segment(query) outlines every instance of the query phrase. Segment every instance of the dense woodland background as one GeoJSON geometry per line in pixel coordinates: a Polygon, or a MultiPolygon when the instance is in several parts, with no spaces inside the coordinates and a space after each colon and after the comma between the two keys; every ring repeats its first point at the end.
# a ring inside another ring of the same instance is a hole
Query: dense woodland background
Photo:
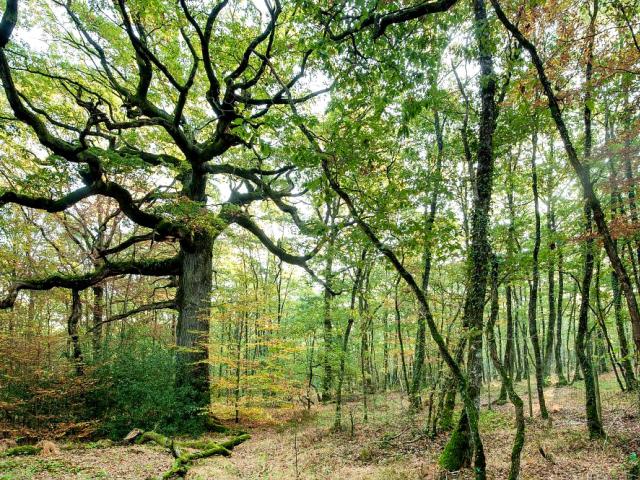
{"type": "Polygon", "coordinates": [[[496,478],[518,478],[528,427],[564,431],[553,421],[566,406],[556,398],[545,402],[545,388],[579,387],[577,425],[583,439],[618,438],[620,478],[638,478],[638,438],[627,438],[606,421],[608,406],[623,402],[630,425],[638,424],[640,325],[639,141],[640,5],[636,0],[459,1],[323,1],[7,0],[0,26],[0,77],[5,92],[0,101],[0,418],[3,436],[30,438],[121,439],[135,428],[172,437],[285,422],[292,414],[325,412],[327,431],[337,435],[376,420],[376,404],[394,404],[424,439],[437,446],[441,471],[465,469],[479,479],[492,474],[491,438],[484,415],[503,404],[513,443],[511,462],[496,478]]]}

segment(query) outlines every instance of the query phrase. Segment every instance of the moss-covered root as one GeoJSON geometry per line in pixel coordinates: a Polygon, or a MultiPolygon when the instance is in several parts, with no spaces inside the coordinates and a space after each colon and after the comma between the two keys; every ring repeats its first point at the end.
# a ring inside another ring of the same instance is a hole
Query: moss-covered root
{"type": "Polygon", "coordinates": [[[468,427],[468,421],[464,412],[459,421],[444,449],[440,455],[438,464],[444,469],[450,472],[458,471],[470,463],[470,437],[468,427]]]}
{"type": "Polygon", "coordinates": [[[174,465],[161,477],[164,479],[181,478],[185,477],[193,461],[217,455],[227,456],[231,455],[231,449],[249,439],[250,435],[246,434],[242,434],[219,443],[208,440],[198,440],[176,441],[155,432],[144,432],[140,430],[134,430],[125,437],[125,441],[129,442],[133,441],[137,444],[141,444],[149,442],[155,443],[169,450],[175,458],[174,465]],[[179,448],[197,449],[197,451],[188,453],[179,453],[179,448]]]}
{"type": "Polygon", "coordinates": [[[18,446],[10,448],[0,453],[0,456],[8,457],[9,456],[20,456],[35,455],[39,454],[42,450],[42,448],[37,446],[29,445],[25,445],[21,446],[18,446]]]}
{"type": "Polygon", "coordinates": [[[155,443],[166,448],[171,448],[172,444],[173,443],[171,439],[155,432],[144,432],[136,438],[135,441],[136,444],[142,444],[146,443],[151,442],[155,443]]]}
{"type": "MultiPolygon", "coordinates": [[[[203,449],[195,452],[183,454],[177,457],[171,469],[164,474],[162,478],[166,480],[174,478],[184,478],[186,475],[193,461],[217,455],[227,456],[231,455],[231,450],[236,446],[251,438],[249,434],[243,434],[220,443],[212,442],[208,442],[203,449]]],[[[187,445],[189,442],[185,442],[187,445]]]]}

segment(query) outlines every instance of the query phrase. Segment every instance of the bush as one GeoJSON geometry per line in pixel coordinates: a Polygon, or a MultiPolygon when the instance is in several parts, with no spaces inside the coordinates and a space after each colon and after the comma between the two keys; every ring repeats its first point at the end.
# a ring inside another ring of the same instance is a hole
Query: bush
{"type": "Polygon", "coordinates": [[[102,352],[100,364],[94,366],[93,373],[98,386],[90,405],[93,409],[92,417],[101,420],[101,433],[113,439],[120,439],[134,428],[158,431],[168,435],[179,433],[198,433],[201,423],[200,412],[187,411],[182,400],[190,396],[190,392],[176,389],[174,376],[175,368],[175,358],[173,349],[143,335],[119,344],[116,348],[102,352]]]}

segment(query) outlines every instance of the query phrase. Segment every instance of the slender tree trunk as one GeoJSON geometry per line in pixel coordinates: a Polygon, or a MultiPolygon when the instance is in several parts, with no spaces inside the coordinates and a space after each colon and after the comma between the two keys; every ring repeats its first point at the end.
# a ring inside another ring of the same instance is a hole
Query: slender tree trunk
{"type": "Polygon", "coordinates": [[[611,272],[610,278],[613,297],[614,314],[620,352],[622,370],[627,390],[636,390],[637,384],[631,360],[631,355],[624,326],[622,312],[622,298],[619,286],[615,272],[611,272]]]}
{"type": "Polygon", "coordinates": [[[102,323],[104,319],[104,289],[102,285],[97,285],[92,287],[93,297],[93,307],[92,312],[93,316],[92,335],[92,342],[94,358],[98,358],[102,342],[102,323]]]}
{"type": "Polygon", "coordinates": [[[525,435],[524,405],[522,399],[516,392],[512,381],[512,377],[506,366],[501,363],[497,349],[494,334],[494,329],[498,316],[499,311],[498,290],[498,273],[499,267],[497,259],[494,255],[492,259],[491,284],[491,311],[489,321],[487,324],[487,341],[491,358],[496,369],[499,373],[505,386],[515,410],[516,434],[513,444],[511,456],[511,465],[508,478],[511,480],[515,480],[519,479],[521,454],[524,445],[525,435]]]}
{"type": "MultiPolygon", "coordinates": [[[[514,302],[515,310],[515,314],[513,320],[514,324],[513,326],[514,336],[514,340],[516,356],[516,372],[515,381],[516,383],[521,381],[524,375],[524,356],[520,345],[519,310],[519,305],[517,301],[516,291],[512,287],[512,295],[514,302]]],[[[525,337],[523,341],[527,341],[525,337]]]]}
{"type": "MultiPolygon", "coordinates": [[[[425,230],[424,239],[425,243],[424,260],[424,268],[422,278],[422,289],[428,300],[428,291],[431,269],[432,259],[433,229],[438,203],[438,196],[439,190],[438,186],[441,181],[441,174],[444,145],[443,134],[443,123],[440,119],[438,111],[434,111],[434,125],[436,133],[437,147],[437,151],[436,166],[434,174],[434,179],[431,183],[432,187],[431,200],[425,218],[425,230]]],[[[414,361],[412,381],[410,389],[410,399],[412,407],[416,409],[419,408],[421,403],[420,392],[424,376],[423,370],[424,368],[426,337],[426,314],[422,308],[418,317],[418,327],[416,335],[415,360],[414,361]]]]}
{"type": "Polygon", "coordinates": [[[402,370],[405,391],[408,393],[410,392],[410,388],[406,364],[403,338],[401,326],[401,318],[399,302],[398,290],[400,279],[399,275],[395,284],[394,306],[396,325],[396,331],[399,345],[402,370]]]}
{"type": "Polygon", "coordinates": [[[547,220],[548,230],[550,235],[549,246],[548,271],[548,325],[546,333],[546,338],[544,360],[544,378],[550,375],[553,356],[553,349],[555,337],[556,317],[555,292],[555,276],[554,253],[556,249],[555,238],[555,217],[553,209],[553,201],[551,198],[548,205],[547,220]]]}
{"type": "MultiPolygon", "coordinates": [[[[336,391],[336,406],[334,422],[334,429],[341,430],[342,426],[341,422],[342,418],[342,394],[345,372],[346,361],[348,350],[348,342],[355,318],[355,304],[358,291],[360,287],[361,271],[361,266],[357,267],[354,282],[351,293],[350,308],[346,327],[343,335],[340,356],[339,376],[338,377],[336,391]]],[[[362,251],[361,262],[363,263],[366,256],[366,249],[362,251]]]]}
{"type": "MultiPolygon", "coordinates": [[[[593,274],[594,260],[594,240],[589,236],[585,244],[584,265],[584,269],[581,288],[582,292],[580,307],[578,318],[578,325],[576,339],[576,353],[585,384],[585,401],[587,420],[590,438],[601,438],[605,435],[598,412],[595,385],[594,374],[590,355],[587,352],[586,339],[588,328],[589,293],[593,274]]],[[[592,230],[592,224],[590,208],[587,204],[585,207],[586,229],[587,235],[590,235],[592,230]]]]}
{"type": "MultiPolygon", "coordinates": [[[[622,373],[625,383],[626,389],[630,391],[636,389],[637,385],[635,376],[631,360],[631,355],[625,330],[623,321],[622,306],[622,296],[616,272],[612,270],[610,274],[610,282],[613,299],[614,315],[620,353],[620,361],[622,373]]],[[[609,184],[611,192],[610,196],[612,219],[615,219],[617,214],[624,215],[621,196],[617,186],[617,180],[615,160],[611,155],[608,160],[609,168],[609,184]]],[[[610,142],[614,136],[609,114],[609,109],[605,109],[605,142],[610,142]]],[[[626,179],[629,180],[629,176],[625,166],[626,179]]],[[[618,242],[616,238],[614,242],[617,250],[618,242]]]]}
{"type": "Polygon", "coordinates": [[[566,385],[567,381],[564,375],[563,369],[562,354],[563,303],[564,285],[563,262],[563,256],[562,247],[560,244],[557,251],[558,253],[558,289],[557,312],[557,321],[555,352],[556,372],[558,379],[558,385],[566,385]]]}
{"type": "Polygon", "coordinates": [[[67,329],[71,344],[71,356],[77,376],[82,376],[84,372],[83,357],[79,339],[79,324],[82,314],[82,305],[79,291],[73,288],[72,293],[72,300],[71,311],[68,320],[67,329]]]}
{"type": "MultiPolygon", "coordinates": [[[[506,320],[507,324],[506,339],[503,364],[510,379],[513,380],[514,360],[513,350],[514,346],[514,330],[512,304],[512,286],[510,281],[508,281],[505,289],[506,303],[506,320]]],[[[515,251],[515,209],[513,196],[514,188],[514,167],[512,159],[508,160],[508,177],[507,182],[508,186],[507,197],[507,203],[509,214],[509,223],[507,245],[507,263],[511,265],[515,251]]],[[[502,383],[499,396],[497,401],[500,405],[506,403],[507,397],[507,386],[501,374],[502,383]]],[[[520,378],[520,372],[516,378],[520,378]]],[[[515,330],[517,335],[517,328],[515,330]]]]}
{"type": "Polygon", "coordinates": [[[535,220],[535,235],[533,255],[533,271],[530,289],[528,314],[529,334],[534,354],[536,385],[539,406],[542,419],[548,418],[548,413],[545,402],[544,395],[544,381],[542,359],[536,318],[537,312],[537,301],[539,281],[539,255],[541,236],[537,173],[536,166],[537,140],[537,132],[535,129],[532,138],[532,155],[531,159],[532,171],[532,186],[534,198],[535,220]]]}
{"type": "Polygon", "coordinates": [[[323,304],[323,322],[324,354],[322,360],[323,366],[322,389],[322,401],[326,402],[331,399],[334,384],[333,363],[334,346],[332,318],[332,299],[333,295],[331,290],[332,282],[335,238],[337,231],[332,223],[327,248],[327,253],[325,262],[324,279],[325,282],[323,304]]]}

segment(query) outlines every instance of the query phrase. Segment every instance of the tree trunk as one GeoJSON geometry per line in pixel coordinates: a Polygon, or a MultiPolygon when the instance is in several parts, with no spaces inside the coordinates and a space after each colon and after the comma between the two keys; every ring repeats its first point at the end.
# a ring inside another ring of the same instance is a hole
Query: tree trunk
{"type": "MultiPolygon", "coordinates": [[[[598,412],[595,385],[594,374],[590,355],[587,354],[586,339],[588,324],[589,295],[594,265],[593,239],[590,235],[586,241],[584,259],[584,269],[581,288],[582,294],[578,319],[578,325],[576,339],[576,353],[585,384],[585,402],[587,422],[590,438],[601,438],[605,435],[598,412]]],[[[585,205],[586,231],[587,235],[591,234],[592,227],[591,212],[588,204],[585,205]]]]}
{"type": "Polygon", "coordinates": [[[537,142],[537,132],[535,129],[532,136],[532,155],[531,159],[532,171],[532,186],[534,198],[535,218],[535,237],[533,255],[533,265],[532,282],[530,286],[528,317],[529,334],[534,353],[536,385],[540,412],[543,419],[548,418],[548,413],[545,402],[544,395],[544,383],[542,359],[536,318],[537,312],[537,301],[539,281],[539,254],[541,238],[540,231],[540,219],[537,175],[536,164],[537,142]]]}
{"type": "Polygon", "coordinates": [[[209,232],[197,232],[189,247],[183,246],[181,253],[182,271],[179,277],[176,298],[179,313],[176,328],[176,383],[185,409],[183,413],[191,418],[196,415],[202,415],[209,405],[210,385],[207,341],[208,343],[212,278],[212,256],[213,238],[209,232]]]}
{"type": "MultiPolygon", "coordinates": [[[[510,379],[513,379],[514,361],[513,349],[514,347],[514,330],[517,336],[517,329],[514,329],[513,317],[513,303],[512,286],[509,279],[506,288],[506,318],[507,326],[503,365],[510,379]]],[[[515,243],[515,210],[513,194],[514,194],[514,174],[515,176],[513,161],[509,158],[508,165],[508,180],[507,203],[509,214],[509,222],[507,244],[507,263],[511,266],[516,248],[515,243]]],[[[507,385],[501,375],[502,380],[500,393],[497,401],[498,405],[506,403],[507,397],[507,385]]],[[[518,380],[520,377],[520,372],[518,371],[518,380]]]]}
{"type": "MultiPolygon", "coordinates": [[[[623,321],[622,308],[622,296],[616,272],[612,270],[610,274],[610,281],[613,299],[614,315],[621,359],[620,361],[622,373],[625,383],[626,389],[630,391],[636,389],[636,381],[631,359],[631,355],[625,330],[623,321]]],[[[617,187],[616,168],[613,156],[608,158],[609,170],[609,184],[611,190],[610,196],[612,219],[615,219],[617,214],[623,215],[624,211],[620,192],[617,187]]],[[[605,142],[609,142],[614,138],[612,125],[609,120],[609,110],[605,109],[605,142]]],[[[630,179],[625,165],[626,180],[630,179]]],[[[617,250],[618,244],[617,238],[614,243],[617,250]]]]}
{"type": "Polygon", "coordinates": [[[562,357],[562,330],[563,326],[562,322],[563,318],[563,303],[564,285],[563,262],[563,257],[562,246],[558,245],[558,290],[556,328],[555,363],[556,361],[556,374],[558,378],[558,385],[566,385],[567,381],[564,375],[562,357]]]}
{"type": "Polygon", "coordinates": [[[498,273],[499,267],[497,259],[494,255],[492,261],[491,284],[491,311],[489,321],[487,324],[487,337],[490,355],[496,369],[499,373],[505,386],[515,410],[516,424],[516,433],[513,444],[511,456],[511,465],[508,480],[515,480],[519,479],[521,454],[524,445],[525,435],[524,405],[522,399],[516,392],[512,381],[512,377],[506,366],[500,362],[498,351],[496,345],[494,334],[494,327],[497,320],[499,311],[498,293],[498,273]]]}
{"type": "MultiPolygon", "coordinates": [[[[424,262],[424,267],[421,287],[427,298],[431,270],[432,258],[433,229],[438,203],[439,184],[441,180],[442,163],[444,146],[443,133],[443,121],[441,121],[438,111],[434,111],[434,124],[436,135],[437,151],[436,166],[434,174],[434,178],[430,185],[432,189],[430,202],[428,210],[426,211],[424,241],[425,241],[424,262]]],[[[421,403],[420,392],[424,376],[423,372],[425,357],[426,333],[426,314],[422,308],[418,317],[418,327],[416,335],[416,342],[412,381],[410,389],[410,399],[412,407],[416,409],[419,408],[421,403]]]]}
{"type": "MultiPolygon", "coordinates": [[[[336,406],[334,422],[334,429],[341,430],[342,396],[343,385],[345,376],[346,358],[347,358],[349,337],[355,320],[355,305],[357,293],[360,287],[361,273],[361,265],[356,270],[354,282],[351,293],[349,316],[347,321],[347,325],[343,335],[340,356],[340,365],[336,391],[336,406]]],[[[364,264],[367,250],[365,248],[362,253],[361,260],[364,264]]]]}
{"type": "Polygon", "coordinates": [[[555,220],[553,208],[553,201],[550,199],[548,208],[547,217],[548,232],[550,236],[549,245],[548,272],[548,325],[546,333],[545,351],[544,358],[544,377],[547,378],[550,374],[553,355],[553,349],[555,337],[556,319],[555,290],[555,280],[554,253],[556,249],[555,238],[555,220]]]}
{"type": "Polygon", "coordinates": [[[73,288],[72,293],[72,302],[70,316],[69,314],[67,327],[71,345],[71,356],[77,376],[82,376],[84,372],[83,357],[79,339],[79,324],[82,314],[82,305],[79,291],[73,288]]]}
{"type": "Polygon", "coordinates": [[[102,323],[104,319],[104,289],[102,285],[97,285],[92,288],[94,302],[92,312],[93,316],[92,335],[92,342],[94,358],[98,357],[100,352],[102,341],[102,323]]]}
{"type": "Polygon", "coordinates": [[[452,435],[440,458],[440,464],[449,470],[458,470],[467,463],[473,449],[474,467],[478,479],[486,479],[486,462],[484,450],[478,429],[479,406],[482,375],[483,316],[488,272],[488,260],[491,253],[488,237],[489,215],[492,194],[494,162],[493,147],[493,138],[496,126],[497,110],[495,101],[496,87],[492,54],[492,40],[484,0],[473,0],[475,21],[474,31],[478,49],[478,59],[481,71],[480,82],[480,92],[482,105],[476,156],[477,166],[475,178],[476,188],[472,218],[472,236],[469,257],[470,261],[467,281],[468,289],[464,305],[464,323],[469,330],[469,345],[467,366],[468,386],[467,394],[472,405],[466,405],[457,428],[452,435]]]}
{"type": "Polygon", "coordinates": [[[324,278],[325,282],[323,304],[323,326],[324,354],[322,360],[323,367],[322,386],[322,401],[325,402],[331,400],[334,382],[333,365],[334,344],[332,318],[332,298],[333,296],[331,288],[333,272],[333,268],[335,235],[337,231],[333,225],[331,225],[331,233],[329,237],[327,249],[327,256],[325,261],[324,278]]]}

